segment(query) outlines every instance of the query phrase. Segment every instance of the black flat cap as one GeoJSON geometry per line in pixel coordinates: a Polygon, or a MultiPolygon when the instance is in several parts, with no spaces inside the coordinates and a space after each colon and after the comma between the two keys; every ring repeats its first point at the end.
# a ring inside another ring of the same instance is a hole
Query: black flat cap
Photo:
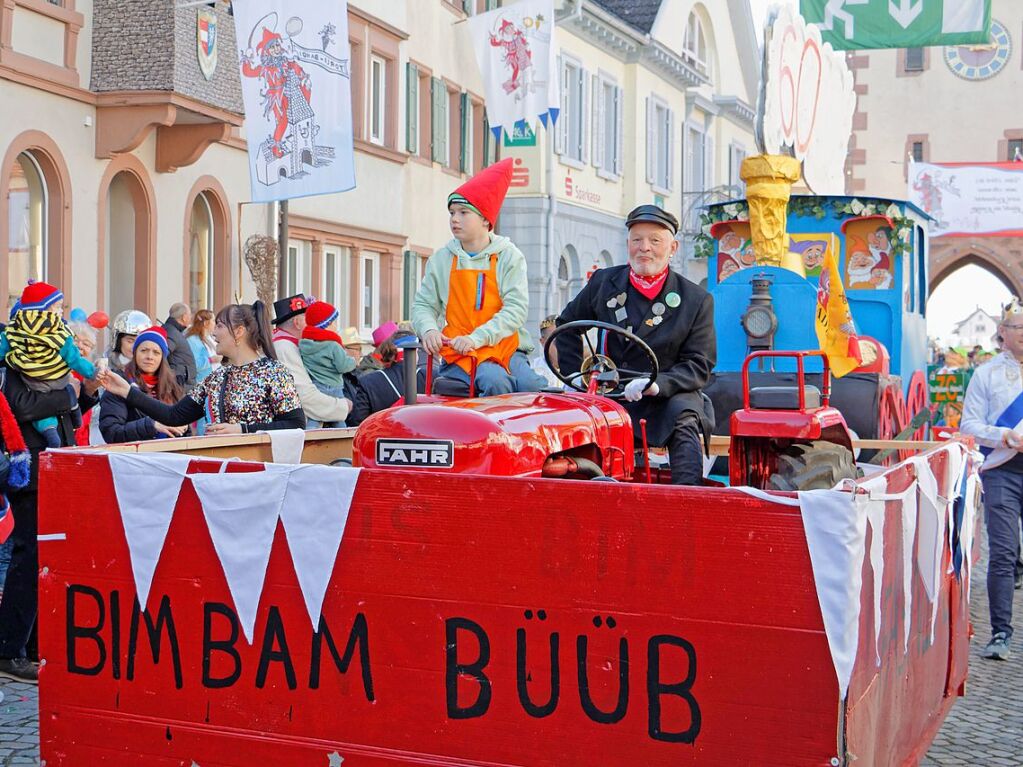
{"type": "Polygon", "coordinates": [[[626,222],[626,227],[631,228],[634,224],[645,222],[657,224],[672,231],[673,236],[677,234],[679,227],[678,220],[670,213],[655,205],[647,204],[636,208],[629,213],[626,222]]]}

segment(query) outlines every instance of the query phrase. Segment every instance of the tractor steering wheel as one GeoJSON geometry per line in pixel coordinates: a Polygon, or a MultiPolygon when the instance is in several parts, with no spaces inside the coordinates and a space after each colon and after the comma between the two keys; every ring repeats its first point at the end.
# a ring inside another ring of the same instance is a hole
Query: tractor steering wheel
{"type": "Polygon", "coordinates": [[[543,349],[546,362],[557,378],[575,391],[586,392],[592,377],[597,377],[597,393],[615,399],[623,398],[625,384],[641,378],[649,378],[650,384],[654,384],[659,372],[659,364],[656,356],[650,347],[636,335],[616,325],[596,320],[580,320],[567,323],[558,327],[548,336],[543,349]],[[638,345],[650,362],[650,371],[633,370],[619,367],[611,358],[595,349],[587,333],[591,329],[614,333],[623,337],[625,341],[638,345]],[[552,363],[550,352],[552,345],[559,335],[572,331],[581,336],[591,355],[583,363],[580,371],[566,377],[552,363]]]}

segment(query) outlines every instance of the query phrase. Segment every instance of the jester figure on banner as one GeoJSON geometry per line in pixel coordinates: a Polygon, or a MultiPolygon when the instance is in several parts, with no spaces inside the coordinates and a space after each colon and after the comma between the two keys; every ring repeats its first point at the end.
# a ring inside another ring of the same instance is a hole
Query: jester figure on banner
{"type": "Polygon", "coordinates": [[[500,27],[490,34],[490,46],[502,49],[504,62],[510,71],[510,78],[503,84],[504,92],[510,94],[515,93],[528,86],[523,77],[532,67],[532,52],[528,41],[522,29],[512,21],[507,18],[499,18],[500,27]]]}
{"type": "Polygon", "coordinates": [[[264,87],[262,91],[265,117],[272,122],[274,128],[268,147],[275,157],[282,157],[284,153],[282,142],[289,127],[308,119],[315,126],[315,115],[310,104],[311,92],[311,80],[300,64],[286,56],[281,35],[265,27],[262,30],[262,38],[255,49],[258,61],[242,60],[242,74],[247,77],[262,78],[264,87]]]}
{"type": "Polygon", "coordinates": [[[502,131],[511,131],[514,126],[533,125],[538,117],[546,127],[549,121],[556,122],[560,106],[560,93],[556,62],[556,49],[554,44],[555,16],[553,0],[520,0],[516,3],[471,17],[466,23],[483,81],[488,122],[499,140],[502,131]]]}
{"type": "Polygon", "coordinates": [[[310,0],[252,0],[234,5],[238,41],[245,41],[239,57],[254,203],[344,191],[355,186],[347,18],[347,2],[327,3],[310,0]]]}

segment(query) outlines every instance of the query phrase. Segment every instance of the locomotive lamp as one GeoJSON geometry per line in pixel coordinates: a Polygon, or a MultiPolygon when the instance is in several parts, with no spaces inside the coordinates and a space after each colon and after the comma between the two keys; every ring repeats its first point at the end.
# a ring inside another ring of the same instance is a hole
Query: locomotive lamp
{"type": "Polygon", "coordinates": [[[749,306],[740,321],[747,336],[747,344],[750,352],[772,350],[774,341],[774,335],[778,327],[778,320],[774,311],[770,290],[772,282],[767,275],[756,276],[751,282],[752,288],[752,294],[749,306]]]}

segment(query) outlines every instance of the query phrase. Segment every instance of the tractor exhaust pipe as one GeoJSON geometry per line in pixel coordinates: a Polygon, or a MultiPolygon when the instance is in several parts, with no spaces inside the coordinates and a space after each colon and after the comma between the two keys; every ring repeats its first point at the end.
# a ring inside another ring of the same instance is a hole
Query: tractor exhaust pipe
{"type": "Polygon", "coordinates": [[[402,344],[404,358],[403,362],[404,366],[404,397],[406,405],[417,405],[417,394],[418,350],[421,348],[419,344],[413,337],[408,344],[402,344]]]}

